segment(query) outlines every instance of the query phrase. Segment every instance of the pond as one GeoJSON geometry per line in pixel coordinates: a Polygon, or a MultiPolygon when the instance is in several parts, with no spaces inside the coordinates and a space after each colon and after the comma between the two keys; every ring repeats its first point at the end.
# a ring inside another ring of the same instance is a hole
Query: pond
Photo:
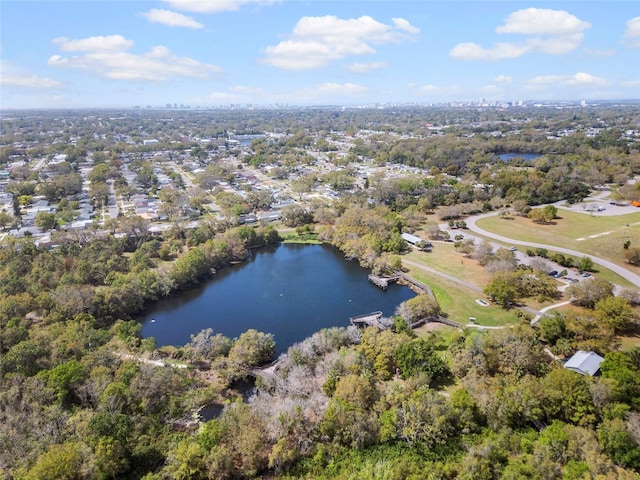
{"type": "Polygon", "coordinates": [[[537,159],[542,155],[538,154],[526,153],[521,153],[512,152],[508,153],[498,154],[495,158],[508,162],[510,159],[518,157],[523,159],[526,161],[531,161],[537,159]]]}
{"type": "Polygon", "coordinates": [[[277,353],[283,353],[292,345],[303,340],[321,329],[335,326],[344,327],[349,326],[349,317],[380,310],[386,316],[391,316],[399,304],[415,296],[409,288],[401,285],[391,285],[385,292],[367,281],[368,271],[362,268],[354,261],[347,261],[337,249],[326,245],[281,244],[256,250],[246,262],[222,269],[209,281],[194,289],[154,303],[138,320],[143,324],[142,337],[155,337],[157,346],[172,345],[179,346],[190,342],[190,335],[207,328],[231,338],[236,338],[248,329],[274,334],[277,353]]]}

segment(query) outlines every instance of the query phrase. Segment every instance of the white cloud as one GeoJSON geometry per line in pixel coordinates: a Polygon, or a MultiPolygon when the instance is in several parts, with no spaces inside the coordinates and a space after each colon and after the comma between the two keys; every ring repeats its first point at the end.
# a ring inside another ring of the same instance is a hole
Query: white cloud
{"type": "Polygon", "coordinates": [[[348,70],[354,73],[367,73],[371,71],[383,68],[387,66],[387,63],[379,61],[380,62],[362,63],[355,63],[348,66],[348,70]]]}
{"type": "Polygon", "coordinates": [[[505,19],[505,24],[496,28],[496,32],[500,34],[511,34],[534,35],[520,43],[495,43],[490,49],[471,42],[458,44],[450,52],[450,57],[462,60],[498,60],[516,58],[528,53],[537,52],[556,55],[569,53],[579,46],[584,36],[583,31],[591,27],[589,23],[581,20],[565,11],[559,10],[530,8],[514,12],[505,19]]]}
{"type": "Polygon", "coordinates": [[[565,11],[559,10],[530,8],[514,12],[505,20],[505,24],[496,28],[496,33],[503,33],[533,35],[565,36],[575,34],[591,27],[591,25],[587,22],[582,21],[573,15],[565,11]]]}
{"type": "Polygon", "coordinates": [[[417,27],[411,25],[406,19],[402,18],[392,18],[393,23],[398,29],[406,32],[412,35],[416,35],[420,33],[420,29],[417,27]]]}
{"type": "Polygon", "coordinates": [[[496,43],[492,48],[487,49],[475,43],[462,43],[455,46],[450,52],[450,57],[462,60],[498,60],[516,58],[521,56],[530,50],[530,47],[526,45],[519,45],[511,43],[496,43]]]}
{"type": "Polygon", "coordinates": [[[148,12],[140,14],[151,22],[166,25],[172,27],[182,27],[196,29],[200,29],[205,26],[194,19],[185,15],[173,11],[161,9],[152,9],[148,12]]]}
{"type": "Polygon", "coordinates": [[[47,77],[39,77],[35,75],[17,74],[3,74],[0,78],[0,85],[34,89],[45,89],[59,87],[63,85],[61,82],[47,77]]]}
{"type": "Polygon", "coordinates": [[[163,0],[176,9],[185,11],[203,13],[215,13],[225,11],[237,11],[244,5],[256,5],[254,6],[270,5],[277,2],[279,0],[163,0]]]}
{"type": "Polygon", "coordinates": [[[51,42],[59,46],[62,51],[97,51],[114,52],[127,50],[133,46],[134,42],[125,38],[121,35],[111,35],[107,36],[97,36],[80,39],[71,40],[65,37],[58,37],[51,42]]]}
{"type": "Polygon", "coordinates": [[[536,37],[527,40],[527,44],[530,46],[532,51],[538,51],[549,54],[566,54],[576,49],[580,44],[583,38],[583,34],[579,33],[575,34],[548,38],[536,37]]]}
{"type": "Polygon", "coordinates": [[[373,45],[406,41],[414,36],[419,30],[411,25],[405,19],[394,19],[394,26],[381,23],[368,16],[349,19],[341,19],[334,16],[304,17],[300,19],[287,39],[265,49],[266,57],[261,61],[278,68],[296,70],[319,68],[325,66],[330,63],[354,55],[368,55],[377,53],[373,45]]]}
{"type": "Polygon", "coordinates": [[[217,91],[203,98],[193,99],[198,103],[262,103],[266,102],[279,103],[297,103],[301,104],[318,103],[348,102],[360,99],[370,91],[366,86],[350,83],[325,82],[311,87],[285,91],[277,91],[239,85],[230,87],[225,91],[217,91]]]}
{"type": "Polygon", "coordinates": [[[631,19],[626,22],[626,26],[625,37],[631,39],[630,46],[634,48],[640,48],[640,17],[636,17],[631,19]]]}
{"type": "Polygon", "coordinates": [[[558,86],[581,87],[606,86],[610,83],[607,79],[595,76],[587,73],[579,72],[573,75],[543,75],[532,78],[526,84],[530,86],[540,86],[549,85],[558,86]]]}
{"type": "Polygon", "coordinates": [[[513,79],[511,76],[503,75],[498,75],[498,76],[494,78],[493,82],[501,84],[508,84],[512,83],[513,79]]]}
{"type": "Polygon", "coordinates": [[[219,67],[202,63],[189,57],[179,57],[173,54],[167,47],[161,46],[153,47],[143,55],[126,52],[134,43],[118,35],[107,37],[93,37],[77,40],[58,39],[54,40],[64,50],[83,51],[81,55],[64,57],[60,55],[52,55],[47,62],[50,66],[83,70],[105,78],[121,80],[144,81],[162,81],[177,77],[184,77],[204,79],[222,72],[219,67]],[[109,41],[99,41],[95,39],[113,39],[109,41]],[[105,45],[112,45],[106,49],[105,45]]]}

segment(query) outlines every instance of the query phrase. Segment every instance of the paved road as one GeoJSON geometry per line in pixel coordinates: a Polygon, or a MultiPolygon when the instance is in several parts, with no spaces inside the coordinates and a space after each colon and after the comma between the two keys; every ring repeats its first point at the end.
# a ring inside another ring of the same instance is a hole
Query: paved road
{"type": "Polygon", "coordinates": [[[471,217],[465,220],[469,230],[492,239],[515,245],[537,248],[543,248],[550,251],[554,251],[578,257],[588,256],[592,259],[593,263],[606,268],[616,273],[630,282],[637,287],[640,287],[640,276],[610,261],[574,250],[545,244],[516,240],[492,233],[477,226],[477,220],[498,214],[498,212],[489,213],[471,217]]]}

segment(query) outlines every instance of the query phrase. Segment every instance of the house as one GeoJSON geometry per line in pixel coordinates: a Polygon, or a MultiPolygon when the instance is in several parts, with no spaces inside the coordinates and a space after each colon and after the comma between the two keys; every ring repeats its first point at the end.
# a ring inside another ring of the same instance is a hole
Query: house
{"type": "Polygon", "coordinates": [[[600,365],[604,360],[604,358],[596,353],[591,351],[589,352],[580,350],[573,355],[564,365],[564,368],[574,371],[583,375],[588,375],[593,376],[599,371],[600,365]]]}

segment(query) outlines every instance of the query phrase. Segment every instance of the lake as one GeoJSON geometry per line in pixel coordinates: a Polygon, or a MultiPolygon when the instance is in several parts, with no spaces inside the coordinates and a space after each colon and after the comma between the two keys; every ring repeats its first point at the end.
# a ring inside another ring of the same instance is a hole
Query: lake
{"type": "Polygon", "coordinates": [[[526,161],[531,161],[536,159],[540,157],[540,154],[522,153],[515,153],[504,153],[496,156],[497,159],[500,159],[506,162],[515,157],[519,157],[524,159],[526,161]]]}
{"type": "Polygon", "coordinates": [[[401,285],[392,285],[384,291],[368,282],[368,271],[360,267],[356,261],[347,261],[337,249],[327,245],[283,244],[255,250],[246,262],[221,269],[211,280],[194,289],[154,303],[138,320],[143,323],[142,337],[155,337],[157,346],[172,345],[179,346],[190,342],[190,335],[211,327],[213,331],[234,339],[250,328],[275,335],[277,353],[283,353],[292,345],[303,340],[323,328],[349,326],[349,317],[375,311],[382,311],[385,316],[391,316],[399,304],[416,296],[409,288],[401,285]]]}

